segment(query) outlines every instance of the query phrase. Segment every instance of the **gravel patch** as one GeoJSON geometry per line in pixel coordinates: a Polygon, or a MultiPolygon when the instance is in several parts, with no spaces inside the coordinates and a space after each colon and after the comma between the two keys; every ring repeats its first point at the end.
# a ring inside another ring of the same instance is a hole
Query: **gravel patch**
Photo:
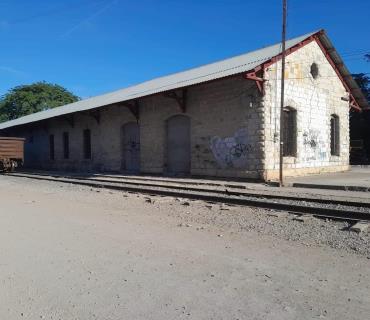
{"type": "Polygon", "coordinates": [[[370,208],[358,206],[345,205],[332,203],[322,203],[306,201],[302,200],[302,201],[295,200],[281,199],[273,199],[257,197],[247,197],[243,196],[240,198],[250,200],[263,201],[267,203],[280,203],[284,204],[302,206],[316,208],[322,208],[347,211],[362,212],[368,213],[370,217],[370,208]]]}
{"type": "Polygon", "coordinates": [[[189,224],[200,230],[204,230],[204,225],[213,226],[220,228],[221,232],[254,232],[269,235],[290,241],[297,241],[308,247],[315,246],[328,246],[335,249],[338,249],[363,255],[370,257],[370,232],[360,233],[354,232],[349,229],[351,225],[349,222],[326,219],[319,219],[313,217],[300,221],[299,216],[289,213],[280,211],[256,208],[236,206],[198,201],[189,201],[181,199],[169,203],[169,200],[162,200],[161,197],[152,196],[152,205],[167,211],[169,215],[181,220],[181,226],[189,224]],[[180,206],[182,201],[187,201],[191,205],[184,207],[180,206]],[[168,207],[167,210],[163,207],[168,207]]]}
{"type": "MultiPolygon", "coordinates": [[[[227,233],[236,233],[250,232],[267,235],[290,241],[298,242],[308,247],[325,246],[348,252],[364,255],[370,259],[370,231],[357,233],[350,230],[350,223],[343,221],[336,221],[329,219],[321,219],[313,218],[300,219],[295,215],[291,213],[267,209],[231,205],[163,196],[141,194],[137,192],[124,192],[56,182],[41,181],[3,176],[7,183],[14,185],[20,188],[30,186],[39,188],[46,193],[57,193],[63,190],[72,192],[76,200],[82,198],[86,201],[108,201],[113,205],[120,207],[137,206],[143,206],[149,214],[156,214],[162,219],[166,217],[175,219],[177,227],[195,228],[200,231],[205,231],[209,228],[218,228],[220,235],[227,233]],[[98,192],[103,197],[95,197],[98,192]]],[[[297,202],[287,200],[286,203],[297,204],[297,202]]],[[[367,208],[356,208],[356,210],[370,210],[367,208]]]]}

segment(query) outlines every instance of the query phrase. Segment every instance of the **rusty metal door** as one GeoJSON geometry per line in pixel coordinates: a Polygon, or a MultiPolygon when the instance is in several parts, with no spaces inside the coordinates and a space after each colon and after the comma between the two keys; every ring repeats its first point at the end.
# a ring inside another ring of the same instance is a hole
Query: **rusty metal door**
{"type": "Polygon", "coordinates": [[[133,173],[138,173],[140,170],[140,135],[139,124],[131,122],[123,126],[122,134],[123,134],[122,141],[123,139],[123,166],[122,166],[124,170],[133,173]]]}
{"type": "Polygon", "coordinates": [[[167,120],[167,159],[168,173],[175,174],[186,174],[190,173],[191,154],[190,137],[190,120],[187,116],[181,115],[176,115],[167,120]]]}

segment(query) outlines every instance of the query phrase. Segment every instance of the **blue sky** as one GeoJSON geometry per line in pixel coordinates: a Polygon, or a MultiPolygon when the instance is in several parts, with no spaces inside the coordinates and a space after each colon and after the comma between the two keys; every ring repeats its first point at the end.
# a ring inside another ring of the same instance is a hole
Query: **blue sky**
{"type": "MultiPolygon", "coordinates": [[[[0,68],[0,96],[14,86],[43,80],[61,85],[83,98],[104,93],[160,76],[232,56],[278,42],[281,36],[281,0],[254,1],[250,0],[89,0],[0,0],[0,35],[1,39],[0,68]]],[[[362,53],[370,50],[369,18],[370,12],[370,0],[288,0],[288,36],[292,37],[322,28],[326,30],[337,49],[342,55],[351,72],[370,72],[370,64],[362,60],[362,53]]]]}

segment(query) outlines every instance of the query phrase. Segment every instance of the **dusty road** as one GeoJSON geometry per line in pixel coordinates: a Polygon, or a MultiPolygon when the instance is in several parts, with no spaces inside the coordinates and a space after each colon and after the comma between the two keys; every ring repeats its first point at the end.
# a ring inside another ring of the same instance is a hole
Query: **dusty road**
{"type": "MultiPolygon", "coordinates": [[[[0,319],[131,319],[285,319],[370,319],[370,260],[367,254],[357,254],[325,245],[305,244],[301,241],[288,241],[283,237],[254,230],[238,228],[238,215],[251,216],[265,213],[246,208],[233,208],[229,210],[207,206],[203,203],[179,201],[171,198],[145,197],[140,195],[93,189],[62,184],[0,176],[0,319]],[[228,221],[220,225],[216,215],[226,215],[228,221]]],[[[368,244],[366,236],[357,240],[368,244]]]]}

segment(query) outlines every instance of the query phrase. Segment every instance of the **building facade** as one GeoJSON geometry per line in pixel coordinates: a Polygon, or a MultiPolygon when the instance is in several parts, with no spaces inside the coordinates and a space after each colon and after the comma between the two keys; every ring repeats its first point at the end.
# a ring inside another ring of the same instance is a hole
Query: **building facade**
{"type": "MultiPolygon", "coordinates": [[[[275,45],[240,56],[149,82],[114,93],[90,99],[37,114],[0,124],[1,134],[26,137],[25,167],[53,170],[105,172],[125,172],[139,174],[184,175],[273,180],[278,177],[280,136],[280,94],[281,64],[279,46],[275,45]]],[[[291,40],[287,45],[285,104],[283,113],[284,171],[286,176],[292,176],[348,170],[349,165],[349,108],[361,109],[363,103],[362,96],[331,44],[324,32],[320,31],[291,40]]]]}

